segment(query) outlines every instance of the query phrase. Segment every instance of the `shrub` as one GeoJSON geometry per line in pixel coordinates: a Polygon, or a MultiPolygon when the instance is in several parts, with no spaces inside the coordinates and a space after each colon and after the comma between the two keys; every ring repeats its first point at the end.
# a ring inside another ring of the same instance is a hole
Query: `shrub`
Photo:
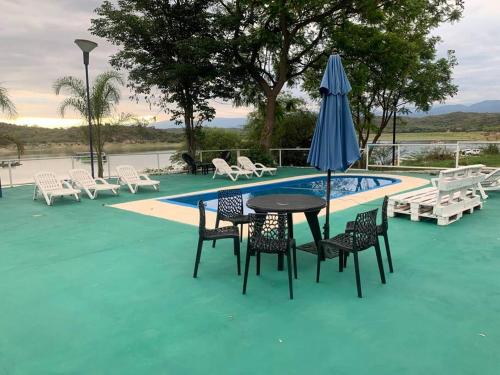
{"type": "Polygon", "coordinates": [[[488,144],[487,146],[482,149],[482,151],[484,154],[491,155],[496,155],[500,154],[500,150],[497,144],[488,144]]]}

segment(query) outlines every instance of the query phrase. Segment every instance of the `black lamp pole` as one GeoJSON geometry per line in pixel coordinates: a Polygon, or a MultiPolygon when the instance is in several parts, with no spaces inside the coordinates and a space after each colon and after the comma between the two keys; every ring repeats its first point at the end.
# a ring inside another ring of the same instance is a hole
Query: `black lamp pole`
{"type": "Polygon", "coordinates": [[[397,108],[397,104],[398,100],[396,99],[394,99],[394,104],[393,125],[392,144],[393,142],[392,151],[392,165],[395,166],[396,162],[396,145],[395,147],[396,141],[396,124],[397,108]]]}
{"type": "Polygon", "coordinates": [[[93,147],[91,113],[90,95],[89,82],[88,70],[89,60],[89,54],[96,46],[97,48],[97,43],[82,39],[78,39],[74,41],[80,48],[83,52],[83,60],[85,68],[86,81],[87,103],[87,109],[89,132],[89,145],[91,168],[91,173],[93,179],[94,177],[94,158],[93,147]]]}

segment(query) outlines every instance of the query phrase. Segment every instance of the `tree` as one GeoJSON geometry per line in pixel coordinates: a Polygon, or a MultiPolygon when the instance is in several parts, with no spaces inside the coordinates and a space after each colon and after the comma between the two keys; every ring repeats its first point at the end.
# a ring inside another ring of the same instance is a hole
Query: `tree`
{"type": "MultiPolygon", "coordinates": [[[[12,117],[16,115],[17,113],[15,105],[11,100],[6,89],[0,86],[0,113],[3,112],[7,113],[8,116],[12,117]]],[[[16,137],[6,134],[0,134],[0,144],[4,144],[13,143],[15,144],[17,149],[18,159],[19,159],[24,151],[24,145],[22,141],[16,137]]]]}
{"type": "MultiPolygon", "coordinates": [[[[98,176],[103,178],[103,150],[106,139],[104,132],[106,131],[104,122],[107,117],[111,116],[116,106],[120,100],[120,86],[124,84],[122,77],[116,71],[110,71],[98,75],[92,85],[90,92],[90,96],[91,114],[95,148],[97,156],[98,168],[98,176]]],[[[79,79],[71,76],[68,76],[57,79],[53,86],[57,96],[63,90],[67,91],[69,95],[60,105],[59,112],[63,118],[68,108],[72,109],[79,113],[81,117],[85,119],[88,115],[86,89],[85,83],[79,79]]]]}
{"type": "Polygon", "coordinates": [[[212,17],[209,12],[211,1],[203,0],[121,0],[115,5],[106,0],[96,11],[98,17],[92,20],[91,33],[106,39],[120,47],[120,51],[112,56],[111,63],[115,68],[127,70],[129,75],[129,85],[136,98],[143,97],[152,105],[158,106],[165,110],[177,124],[184,124],[187,143],[189,152],[194,155],[196,151],[196,135],[203,122],[212,120],[216,113],[210,103],[211,99],[229,97],[230,87],[221,79],[222,75],[219,62],[221,49],[221,36],[213,26],[212,17]]]}
{"type": "Polygon", "coordinates": [[[302,75],[332,51],[328,49],[330,35],[349,19],[376,21],[381,15],[381,9],[387,4],[397,0],[272,0],[259,2],[252,0],[218,0],[216,8],[219,15],[217,19],[225,33],[227,63],[230,68],[226,70],[234,77],[238,77],[239,89],[235,97],[237,103],[261,104],[265,106],[265,120],[260,137],[262,147],[269,148],[276,120],[277,98],[285,86],[292,86],[301,80],[302,75]]]}
{"type": "MultiPolygon", "coordinates": [[[[315,127],[317,117],[317,113],[312,112],[307,110],[305,101],[301,99],[293,97],[289,93],[284,93],[277,98],[276,111],[276,122],[270,144],[271,147],[284,148],[309,147],[315,127]]],[[[248,115],[248,122],[245,128],[248,138],[252,143],[249,145],[253,147],[258,146],[254,143],[259,137],[265,124],[265,117],[266,113],[264,104],[248,115]]]]}
{"type": "Polygon", "coordinates": [[[16,108],[14,104],[9,97],[7,90],[4,87],[0,86],[0,112],[3,112],[12,117],[14,117],[17,113],[16,108]]]}
{"type": "MultiPolygon", "coordinates": [[[[358,134],[360,146],[364,148],[370,139],[376,143],[396,113],[408,114],[410,105],[418,110],[428,111],[433,102],[440,102],[457,93],[457,86],[452,83],[452,71],[456,63],[453,51],[449,51],[448,57],[436,59],[436,45],[440,41],[439,37],[430,35],[433,29],[441,23],[453,21],[460,17],[463,3],[448,0],[406,1],[401,0],[398,7],[386,7],[383,21],[376,24],[346,22],[341,31],[337,31],[332,35],[330,48],[339,51],[343,56],[344,65],[350,77],[352,87],[351,102],[353,117],[358,134]],[[375,116],[375,112],[381,112],[379,116],[375,116]]],[[[317,95],[323,69],[308,72],[303,87],[312,95],[317,95]]]]}

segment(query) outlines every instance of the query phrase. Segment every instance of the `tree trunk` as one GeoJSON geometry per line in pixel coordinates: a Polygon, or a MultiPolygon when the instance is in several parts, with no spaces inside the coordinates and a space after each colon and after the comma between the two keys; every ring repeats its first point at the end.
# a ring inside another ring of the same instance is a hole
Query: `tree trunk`
{"type": "Polygon", "coordinates": [[[188,149],[188,153],[194,158],[196,158],[196,149],[195,130],[193,124],[193,119],[191,114],[189,110],[185,110],[184,120],[185,126],[185,132],[187,145],[188,149]]]}
{"type": "Polygon", "coordinates": [[[98,177],[103,178],[103,169],[104,171],[103,164],[103,146],[101,130],[101,124],[97,123],[95,127],[96,131],[96,151],[97,157],[98,173],[98,177]]]}
{"type": "Polygon", "coordinates": [[[271,138],[276,120],[276,116],[277,96],[273,94],[267,95],[266,105],[265,120],[264,125],[261,136],[260,143],[265,150],[269,150],[271,146],[271,138]]]}

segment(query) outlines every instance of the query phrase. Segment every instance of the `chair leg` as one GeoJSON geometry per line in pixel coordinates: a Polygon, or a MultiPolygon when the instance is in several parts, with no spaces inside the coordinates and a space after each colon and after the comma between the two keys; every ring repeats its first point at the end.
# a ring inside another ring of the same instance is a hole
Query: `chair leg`
{"type": "Polygon", "coordinates": [[[392,259],[391,255],[389,242],[387,232],[385,232],[383,236],[384,236],[385,247],[386,249],[386,253],[388,261],[390,273],[393,273],[393,268],[392,259]]]}
{"type": "MultiPolygon", "coordinates": [[[[216,230],[219,226],[219,224],[220,220],[218,216],[216,218],[215,228],[216,230]]],[[[214,249],[216,242],[215,238],[212,243],[212,246],[214,249]]]]}
{"type": "Polygon", "coordinates": [[[356,283],[358,295],[359,298],[362,298],[361,284],[360,277],[359,266],[358,253],[355,251],[354,253],[353,251],[353,255],[355,267],[355,271],[356,283]]]}
{"type": "Polygon", "coordinates": [[[258,252],[256,254],[256,275],[260,275],[261,258],[261,254],[262,253],[258,252]]]}
{"type": "Polygon", "coordinates": [[[198,244],[194,270],[193,277],[195,278],[197,277],[198,267],[201,258],[201,254],[203,243],[203,242],[202,238],[199,238],[198,244]]]}
{"type": "Polygon", "coordinates": [[[375,249],[377,260],[378,265],[381,279],[381,281],[384,285],[386,283],[385,276],[381,254],[379,242],[377,237],[377,241],[375,245],[375,249]]]}
{"type": "Polygon", "coordinates": [[[349,254],[348,252],[344,252],[343,259],[343,268],[346,268],[347,266],[347,262],[349,254]]]}
{"type": "Polygon", "coordinates": [[[238,238],[234,238],[234,250],[236,254],[237,260],[237,271],[238,275],[241,275],[241,271],[240,256],[240,245],[239,240],[238,238]]]}
{"type": "Polygon", "coordinates": [[[286,255],[287,259],[287,268],[288,272],[289,288],[290,299],[293,300],[293,286],[291,264],[291,259],[290,250],[289,248],[286,255]]]}
{"type": "Polygon", "coordinates": [[[250,249],[247,248],[246,258],[245,262],[244,279],[243,286],[243,290],[242,294],[246,294],[246,290],[247,284],[248,274],[250,259],[250,249]]]}
{"type": "Polygon", "coordinates": [[[294,276],[296,280],[298,278],[297,265],[296,247],[296,245],[294,242],[293,247],[293,262],[294,276]]]}
{"type": "Polygon", "coordinates": [[[243,236],[243,231],[244,225],[243,222],[240,226],[240,242],[242,242],[243,236]]]}
{"type": "Polygon", "coordinates": [[[339,272],[343,272],[344,264],[344,257],[345,252],[340,249],[337,250],[339,251],[338,258],[339,272]]]}
{"type": "Polygon", "coordinates": [[[321,244],[317,252],[317,263],[316,278],[316,282],[319,283],[320,277],[321,260],[323,251],[323,247],[321,244]]]}

